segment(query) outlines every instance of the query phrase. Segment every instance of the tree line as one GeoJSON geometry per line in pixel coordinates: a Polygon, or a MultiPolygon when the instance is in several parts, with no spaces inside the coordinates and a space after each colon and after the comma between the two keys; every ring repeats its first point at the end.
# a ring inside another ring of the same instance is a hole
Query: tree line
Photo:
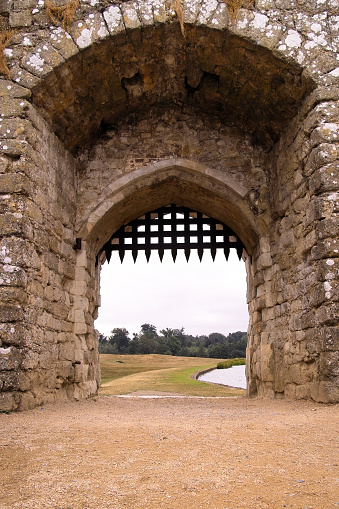
{"type": "Polygon", "coordinates": [[[160,330],[160,334],[158,334],[156,327],[148,323],[141,325],[140,333],[133,333],[132,339],[125,328],[114,328],[109,337],[99,333],[99,353],[112,354],[158,354],[180,356],[219,358],[228,359],[246,356],[247,337],[247,333],[239,331],[231,333],[226,336],[218,332],[214,332],[208,335],[194,336],[185,333],[184,328],[178,329],[172,329],[168,328],[160,330]]]}

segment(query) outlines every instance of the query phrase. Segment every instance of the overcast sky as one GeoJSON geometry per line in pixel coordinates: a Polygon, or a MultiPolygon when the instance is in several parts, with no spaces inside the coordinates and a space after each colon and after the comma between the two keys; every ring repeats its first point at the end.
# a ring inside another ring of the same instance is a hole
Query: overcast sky
{"type": "Polygon", "coordinates": [[[246,286],[245,265],[243,261],[239,261],[233,248],[227,263],[222,251],[218,252],[214,263],[209,252],[205,250],[201,264],[196,252],[192,251],[188,264],[182,251],[178,250],[177,263],[173,263],[170,253],[165,251],[163,263],[160,262],[157,252],[153,250],[148,265],[144,253],[140,252],[135,264],[129,251],[121,265],[117,252],[113,252],[110,264],[105,263],[101,272],[101,306],[95,326],[102,334],[109,335],[112,329],[125,327],[129,332],[131,338],[133,332],[139,332],[142,324],[149,323],[157,327],[158,332],[164,328],[179,328],[184,327],[187,334],[198,335],[220,332],[226,335],[239,330],[247,332],[248,316],[246,300],[246,286]]]}

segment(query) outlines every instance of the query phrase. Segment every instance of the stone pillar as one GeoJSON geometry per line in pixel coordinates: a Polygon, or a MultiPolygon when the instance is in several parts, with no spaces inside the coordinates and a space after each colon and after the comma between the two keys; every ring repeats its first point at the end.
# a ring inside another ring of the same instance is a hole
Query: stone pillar
{"type": "Polygon", "coordinates": [[[1,123],[0,193],[1,203],[0,228],[0,293],[1,297],[0,316],[0,361],[1,377],[0,410],[23,410],[47,402],[70,397],[81,398],[96,393],[100,379],[96,337],[93,331],[93,311],[87,300],[92,300],[93,274],[87,277],[85,252],[78,253],[73,249],[75,238],[76,184],[75,161],[50,131],[46,124],[26,100],[29,93],[25,88],[0,80],[2,97],[7,117],[1,123]]]}
{"type": "Polygon", "coordinates": [[[39,269],[40,263],[33,242],[34,230],[29,212],[34,190],[25,158],[27,147],[24,134],[29,125],[27,115],[30,105],[27,100],[30,96],[30,91],[3,79],[0,83],[0,97],[2,105],[2,115],[0,123],[0,233],[0,369],[2,373],[0,381],[0,410],[11,410],[19,405],[32,406],[32,396],[28,395],[23,403],[22,395],[30,386],[30,378],[20,369],[23,365],[35,367],[36,357],[34,350],[24,355],[23,346],[33,344],[34,340],[27,332],[27,319],[26,308],[29,298],[29,274],[39,269]]]}
{"type": "Polygon", "coordinates": [[[272,213],[273,220],[269,239],[261,239],[259,251],[250,270],[253,279],[250,295],[250,322],[247,375],[249,380],[248,395],[283,396],[294,398],[311,398],[320,402],[334,402],[339,400],[338,343],[339,300],[338,283],[338,233],[339,229],[338,210],[338,125],[335,121],[338,117],[337,92],[333,89],[323,89],[316,92],[307,100],[301,112],[291,124],[291,128],[282,138],[276,149],[275,165],[276,179],[271,181],[272,213]]]}
{"type": "Polygon", "coordinates": [[[99,354],[98,351],[98,338],[97,333],[94,328],[94,319],[97,317],[99,280],[98,282],[100,268],[95,266],[95,261],[89,257],[89,250],[86,242],[82,241],[81,248],[77,253],[75,272],[75,277],[70,289],[72,321],[74,321],[74,351],[75,373],[74,380],[75,384],[74,389],[74,399],[83,399],[96,393],[101,380],[99,354]]]}

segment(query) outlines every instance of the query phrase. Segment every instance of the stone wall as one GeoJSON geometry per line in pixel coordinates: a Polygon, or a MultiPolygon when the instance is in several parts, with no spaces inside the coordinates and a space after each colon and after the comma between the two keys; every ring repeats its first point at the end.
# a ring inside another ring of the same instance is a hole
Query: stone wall
{"type": "Polygon", "coordinates": [[[252,267],[254,278],[259,284],[250,307],[253,324],[248,359],[251,368],[247,371],[253,379],[248,391],[265,395],[281,393],[293,398],[311,398],[317,401],[336,401],[338,388],[338,289],[337,285],[338,229],[338,205],[337,180],[338,170],[335,161],[337,155],[335,144],[329,144],[336,141],[337,91],[325,89],[312,94],[294,120],[289,131],[283,136],[274,151],[276,173],[270,195],[274,198],[271,204],[274,222],[270,234],[270,250],[267,244],[264,250],[270,253],[261,265],[252,267]]]}
{"type": "Polygon", "coordinates": [[[96,393],[100,380],[95,321],[98,306],[100,265],[95,265],[96,254],[117,228],[147,211],[172,202],[195,208],[227,223],[239,235],[247,249],[248,298],[250,318],[247,369],[249,395],[282,396],[328,402],[339,401],[338,342],[338,94],[337,90],[339,11],[336,0],[295,2],[257,0],[255,8],[241,10],[233,23],[224,3],[211,0],[183,2],[184,35],[171,2],[146,1],[114,3],[81,0],[69,32],[49,20],[41,0],[0,0],[0,28],[16,30],[5,54],[11,79],[0,79],[1,112],[0,133],[0,298],[0,410],[24,409],[63,398],[84,398],[96,393]],[[74,250],[75,238],[82,238],[81,250],[74,250]]]}

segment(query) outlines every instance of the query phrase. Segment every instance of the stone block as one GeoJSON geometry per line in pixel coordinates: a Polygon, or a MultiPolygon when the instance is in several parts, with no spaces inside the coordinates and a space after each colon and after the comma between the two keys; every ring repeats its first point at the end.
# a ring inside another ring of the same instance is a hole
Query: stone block
{"type": "Polygon", "coordinates": [[[42,44],[37,46],[27,55],[23,58],[21,63],[24,69],[37,76],[41,77],[51,73],[52,70],[59,65],[64,62],[63,58],[60,54],[48,41],[42,44]]]}
{"type": "Polygon", "coordinates": [[[83,323],[85,322],[85,318],[84,311],[83,309],[75,309],[74,316],[74,321],[76,322],[83,323]]]}
{"type": "Polygon", "coordinates": [[[6,348],[0,348],[0,370],[3,371],[8,371],[17,370],[20,364],[21,360],[21,355],[20,350],[14,347],[8,347],[6,348]]]}
{"type": "Polygon", "coordinates": [[[152,0],[144,0],[146,1],[142,1],[138,2],[138,16],[141,21],[141,25],[144,27],[153,24],[154,20],[153,17],[152,0]]]}
{"type": "Polygon", "coordinates": [[[7,80],[0,80],[0,96],[3,100],[16,99],[30,99],[31,95],[31,91],[30,90],[11,81],[7,80]]]}
{"type": "Polygon", "coordinates": [[[8,169],[10,165],[10,161],[9,158],[1,156],[0,157],[0,173],[5,173],[8,169]]]}
{"type": "Polygon", "coordinates": [[[60,344],[59,345],[59,359],[63,361],[71,361],[73,362],[75,358],[75,345],[72,343],[62,343],[60,344]]]}
{"type": "Polygon", "coordinates": [[[18,305],[8,304],[0,304],[0,322],[15,322],[23,319],[23,312],[22,308],[18,305]]]}
{"type": "Polygon", "coordinates": [[[93,334],[87,334],[86,339],[86,344],[89,351],[97,351],[94,349],[96,349],[98,345],[96,336],[93,334]]]}
{"type": "Polygon", "coordinates": [[[317,264],[317,277],[318,281],[333,281],[337,279],[337,275],[339,272],[339,258],[331,258],[324,260],[319,260],[317,264]]]}
{"type": "Polygon", "coordinates": [[[339,147],[335,144],[323,143],[313,149],[309,156],[305,165],[305,175],[308,176],[312,175],[314,172],[323,166],[330,164],[334,162],[338,159],[339,153],[339,147]]]}
{"type": "Polygon", "coordinates": [[[11,6],[11,0],[0,0],[0,13],[3,14],[8,14],[10,12],[11,6]]]}
{"type": "Polygon", "coordinates": [[[139,28],[141,24],[139,17],[139,14],[135,7],[136,6],[131,3],[124,4],[124,3],[120,6],[123,18],[123,22],[125,26],[126,29],[132,29],[139,28]]]}
{"type": "Polygon", "coordinates": [[[88,261],[86,251],[84,248],[77,252],[76,257],[76,264],[78,268],[83,267],[87,268],[88,264],[88,261]]]}
{"type": "Polygon", "coordinates": [[[285,398],[288,399],[296,399],[296,391],[297,387],[296,384],[291,383],[287,383],[289,384],[286,384],[284,391],[285,398]]]}
{"type": "Polygon", "coordinates": [[[319,370],[319,366],[317,362],[316,361],[315,363],[313,359],[306,362],[304,362],[300,363],[301,368],[300,373],[301,377],[301,381],[300,385],[309,385],[309,382],[311,382],[317,379],[319,370]]]}
{"type": "Polygon", "coordinates": [[[5,139],[7,140],[2,139],[1,141],[0,139],[0,149],[3,154],[14,158],[20,157],[25,151],[25,143],[23,140],[11,139],[5,139]]]}
{"type": "Polygon", "coordinates": [[[14,11],[10,12],[9,20],[9,24],[11,28],[30,27],[32,24],[32,14],[27,10],[24,10],[20,11],[14,11]]]}
{"type": "Polygon", "coordinates": [[[27,293],[20,288],[14,287],[0,287],[0,302],[8,304],[12,304],[24,306],[27,302],[28,301],[27,294],[27,293]]]}
{"type": "Polygon", "coordinates": [[[271,249],[271,243],[268,237],[261,237],[259,241],[260,248],[260,252],[263,253],[269,253],[271,249]]]}
{"type": "Polygon", "coordinates": [[[318,241],[316,245],[312,248],[311,253],[311,258],[314,260],[332,258],[337,258],[339,255],[339,238],[330,238],[323,241],[318,241]]]}
{"type": "Polygon", "coordinates": [[[332,379],[335,377],[339,377],[339,351],[329,351],[320,353],[320,369],[321,375],[323,379],[332,379]]]}
{"type": "Polygon", "coordinates": [[[316,228],[317,239],[323,239],[331,237],[338,237],[339,227],[339,217],[334,216],[334,217],[329,218],[321,221],[317,223],[316,228]]]}
{"type": "Polygon", "coordinates": [[[61,256],[66,257],[64,258],[68,259],[73,256],[74,253],[73,246],[68,243],[64,242],[61,242],[60,248],[58,250],[61,256]]]}
{"type": "Polygon", "coordinates": [[[311,146],[316,146],[322,143],[331,143],[339,141],[339,123],[324,122],[312,132],[310,139],[311,146]]]}
{"type": "Polygon", "coordinates": [[[24,217],[23,217],[21,213],[7,213],[5,214],[0,214],[0,230],[3,236],[17,235],[25,238],[32,238],[32,227],[29,221],[24,217]]]}
{"type": "Polygon", "coordinates": [[[317,332],[317,348],[326,351],[339,351],[339,328],[334,326],[332,327],[324,327],[319,328],[317,332]]]}
{"type": "Polygon", "coordinates": [[[78,48],[82,50],[90,46],[95,42],[105,39],[109,37],[109,33],[106,27],[105,22],[100,12],[96,12],[89,14],[89,16],[82,21],[73,24],[70,33],[78,48]]]}
{"type": "Polygon", "coordinates": [[[18,374],[19,386],[20,391],[26,391],[30,389],[31,387],[31,380],[27,373],[21,372],[18,374]]]}
{"type": "Polygon", "coordinates": [[[17,391],[19,388],[19,380],[18,373],[15,371],[8,371],[3,374],[2,380],[3,384],[2,390],[5,391],[17,391]]]}
{"type": "Polygon", "coordinates": [[[310,399],[310,389],[309,384],[304,384],[306,385],[298,385],[295,389],[295,393],[296,399],[310,399]]]}
{"type": "Polygon", "coordinates": [[[313,308],[311,310],[301,315],[300,320],[300,329],[304,329],[316,327],[318,323],[317,324],[316,312],[313,308]]]}
{"type": "Polygon", "coordinates": [[[12,346],[24,346],[26,342],[26,328],[19,322],[11,322],[5,323],[0,324],[0,345],[4,344],[12,346]]]}
{"type": "Polygon", "coordinates": [[[39,367],[45,369],[46,369],[50,366],[51,360],[51,356],[49,351],[45,351],[39,355],[39,367]]]}
{"type": "Polygon", "coordinates": [[[332,326],[338,325],[339,321],[339,302],[332,302],[334,303],[329,303],[320,307],[316,312],[316,320],[318,324],[328,325],[332,326]]]}
{"type": "Polygon", "coordinates": [[[9,412],[14,410],[17,408],[16,397],[17,393],[7,392],[1,392],[0,395],[0,412],[9,412]]]}
{"type": "Polygon", "coordinates": [[[331,164],[325,165],[320,168],[311,175],[310,180],[310,192],[313,194],[317,194],[325,192],[337,191],[338,187],[339,177],[339,162],[334,160],[331,164]]]}
{"type": "Polygon", "coordinates": [[[85,351],[84,352],[83,360],[84,364],[87,364],[92,365],[97,363],[98,359],[98,357],[97,359],[98,354],[96,351],[92,350],[88,351],[89,350],[85,351]]]}
{"type": "Polygon", "coordinates": [[[283,250],[294,245],[294,236],[292,231],[290,230],[291,231],[286,231],[281,234],[279,241],[281,248],[281,250],[283,250]]]}
{"type": "Polygon", "coordinates": [[[56,374],[59,379],[59,381],[61,384],[66,380],[74,380],[74,368],[71,361],[67,361],[63,360],[65,361],[59,361],[56,368],[56,374]]]}
{"type": "Polygon", "coordinates": [[[77,296],[81,296],[85,297],[86,296],[87,288],[87,282],[85,281],[77,280],[73,282],[72,281],[71,292],[72,294],[77,296]]]}
{"type": "Polygon", "coordinates": [[[74,376],[75,382],[83,382],[87,381],[88,377],[88,371],[89,367],[88,365],[80,364],[76,364],[75,367],[75,378],[74,376]]]}
{"type": "Polygon", "coordinates": [[[14,0],[13,7],[14,10],[16,11],[16,10],[33,9],[36,5],[36,0],[14,0]]]}
{"type": "Polygon", "coordinates": [[[84,382],[77,384],[74,388],[74,399],[79,400],[85,399],[90,397],[96,395],[97,393],[98,386],[96,381],[86,381],[88,382],[84,382]]]}
{"type": "Polygon", "coordinates": [[[39,78],[21,67],[20,65],[16,64],[15,64],[10,68],[10,73],[12,80],[18,84],[23,88],[30,91],[33,87],[39,83],[39,78]]]}
{"type": "Polygon", "coordinates": [[[270,344],[262,344],[260,348],[261,352],[261,380],[264,381],[274,381],[273,362],[273,352],[270,344]]]}
{"type": "Polygon", "coordinates": [[[35,399],[32,393],[33,392],[28,391],[21,394],[20,401],[18,409],[20,411],[24,411],[29,410],[35,407],[36,405],[35,399]]]}
{"type": "Polygon", "coordinates": [[[326,381],[315,381],[310,384],[310,390],[311,398],[315,401],[321,403],[333,403],[338,401],[339,397],[339,393],[338,384],[332,382],[326,381]]]}
{"type": "Polygon", "coordinates": [[[258,269],[260,270],[271,267],[272,265],[272,259],[270,253],[264,253],[260,255],[258,259],[258,269]]]}
{"type": "Polygon", "coordinates": [[[53,46],[60,54],[65,60],[70,58],[77,54],[79,50],[70,35],[61,27],[57,27],[51,31],[51,43],[53,46]]]}
{"type": "Polygon", "coordinates": [[[77,334],[85,334],[88,332],[88,328],[86,323],[82,322],[77,322],[75,323],[74,324],[74,333],[77,334]]]}
{"type": "Polygon", "coordinates": [[[39,354],[30,349],[26,349],[24,352],[21,367],[25,370],[31,370],[37,368],[39,363],[39,354]]]}

